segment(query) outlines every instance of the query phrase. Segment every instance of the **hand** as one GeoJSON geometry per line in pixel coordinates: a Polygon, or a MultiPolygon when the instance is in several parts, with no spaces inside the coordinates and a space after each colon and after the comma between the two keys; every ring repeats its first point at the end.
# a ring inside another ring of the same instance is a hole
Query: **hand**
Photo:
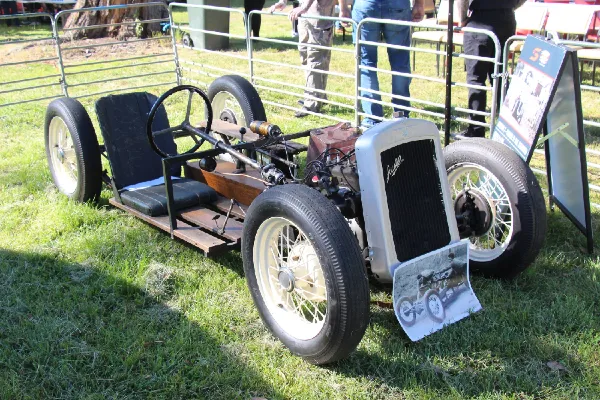
{"type": "MultiPolygon", "coordinates": [[[[349,10],[346,6],[346,8],[340,8],[339,18],[351,18],[351,15],[349,10]]],[[[350,27],[348,26],[352,25],[348,22],[341,22],[342,26],[346,27],[350,27]]]]}
{"type": "Polygon", "coordinates": [[[300,16],[306,13],[307,11],[304,7],[300,6],[302,7],[297,7],[293,9],[292,10],[289,14],[288,16],[289,20],[293,22],[297,20],[300,16]]]}
{"type": "Polygon", "coordinates": [[[412,22],[419,22],[423,20],[424,16],[424,7],[422,2],[416,2],[416,0],[412,10],[412,22]]]}
{"type": "Polygon", "coordinates": [[[269,8],[269,12],[272,13],[276,11],[280,11],[284,9],[286,4],[282,2],[279,2],[273,5],[269,8]]]}

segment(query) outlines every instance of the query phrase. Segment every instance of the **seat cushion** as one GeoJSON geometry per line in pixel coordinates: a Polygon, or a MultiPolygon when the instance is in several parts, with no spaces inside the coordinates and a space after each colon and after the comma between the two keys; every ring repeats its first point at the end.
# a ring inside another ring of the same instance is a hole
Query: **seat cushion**
{"type": "MultiPolygon", "coordinates": [[[[146,130],[146,124],[149,112],[157,99],[154,95],[147,93],[126,93],[103,97],[96,102],[96,112],[108,155],[114,181],[118,190],[127,186],[161,177],[163,174],[161,157],[151,148],[146,130]]],[[[153,125],[153,130],[156,131],[170,128],[165,108],[161,106],[157,111],[153,125]]],[[[160,135],[155,140],[160,148],[171,154],[176,153],[177,147],[171,135],[160,135]]],[[[181,164],[171,166],[171,175],[177,176],[181,174],[181,164]]]]}
{"type": "MultiPolygon", "coordinates": [[[[136,190],[125,190],[120,193],[121,199],[124,204],[144,214],[151,216],[158,216],[168,214],[167,204],[166,189],[164,184],[158,185],[136,190]]],[[[217,192],[205,184],[188,178],[173,180],[173,192],[175,209],[179,210],[203,204],[208,204],[217,200],[217,192]]]]}

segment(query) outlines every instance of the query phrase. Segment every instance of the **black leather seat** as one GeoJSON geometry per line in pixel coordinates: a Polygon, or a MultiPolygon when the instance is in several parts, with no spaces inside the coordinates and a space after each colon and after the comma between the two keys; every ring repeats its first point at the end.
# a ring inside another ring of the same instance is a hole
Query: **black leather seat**
{"type": "MultiPolygon", "coordinates": [[[[149,216],[157,216],[167,214],[167,197],[164,183],[143,188],[129,190],[129,186],[152,181],[163,176],[161,157],[153,151],[149,144],[146,132],[146,123],[149,112],[157,98],[150,93],[128,93],[126,94],[106,96],[98,100],[95,106],[115,184],[123,203],[149,216]]],[[[179,210],[201,204],[206,204],[216,201],[217,195],[213,189],[203,183],[185,178],[173,179],[173,191],[175,208],[179,210]]],[[[169,128],[169,123],[165,109],[162,107],[157,111],[153,127],[155,131],[169,128]]],[[[172,154],[176,152],[176,145],[171,135],[161,135],[156,140],[159,147],[172,154]]],[[[175,165],[170,172],[173,177],[181,177],[181,165],[175,165]]]]}

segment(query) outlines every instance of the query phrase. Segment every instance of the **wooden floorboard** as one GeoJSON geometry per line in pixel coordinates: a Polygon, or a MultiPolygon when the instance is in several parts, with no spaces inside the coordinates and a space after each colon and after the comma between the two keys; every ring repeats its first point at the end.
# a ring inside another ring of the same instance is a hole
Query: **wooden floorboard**
{"type": "Polygon", "coordinates": [[[226,224],[226,215],[211,210],[201,206],[183,210],[179,215],[184,220],[202,227],[215,233],[223,236],[233,241],[238,242],[241,240],[242,234],[243,224],[230,217],[226,224]],[[225,230],[222,234],[218,233],[225,223],[225,230]],[[212,219],[218,215],[218,219],[214,220],[214,219],[212,219]]]}
{"type": "MultiPolygon", "coordinates": [[[[175,237],[185,241],[202,250],[208,255],[228,249],[228,244],[224,241],[203,231],[199,228],[192,226],[181,221],[177,221],[177,228],[173,233],[175,237]]],[[[170,225],[168,216],[164,216],[152,217],[144,214],[130,207],[118,202],[112,197],[109,201],[110,204],[127,212],[141,219],[150,224],[168,232],[170,231],[170,225]]]]}

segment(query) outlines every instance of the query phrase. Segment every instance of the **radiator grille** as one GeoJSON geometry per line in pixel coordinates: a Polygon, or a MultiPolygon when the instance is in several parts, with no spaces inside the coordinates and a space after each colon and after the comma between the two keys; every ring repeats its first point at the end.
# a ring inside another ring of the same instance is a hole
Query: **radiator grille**
{"type": "Polygon", "coordinates": [[[450,243],[451,238],[443,201],[442,191],[436,159],[435,144],[433,140],[417,140],[402,144],[381,153],[381,160],[392,234],[396,253],[399,261],[406,261],[442,247],[450,243]]]}

